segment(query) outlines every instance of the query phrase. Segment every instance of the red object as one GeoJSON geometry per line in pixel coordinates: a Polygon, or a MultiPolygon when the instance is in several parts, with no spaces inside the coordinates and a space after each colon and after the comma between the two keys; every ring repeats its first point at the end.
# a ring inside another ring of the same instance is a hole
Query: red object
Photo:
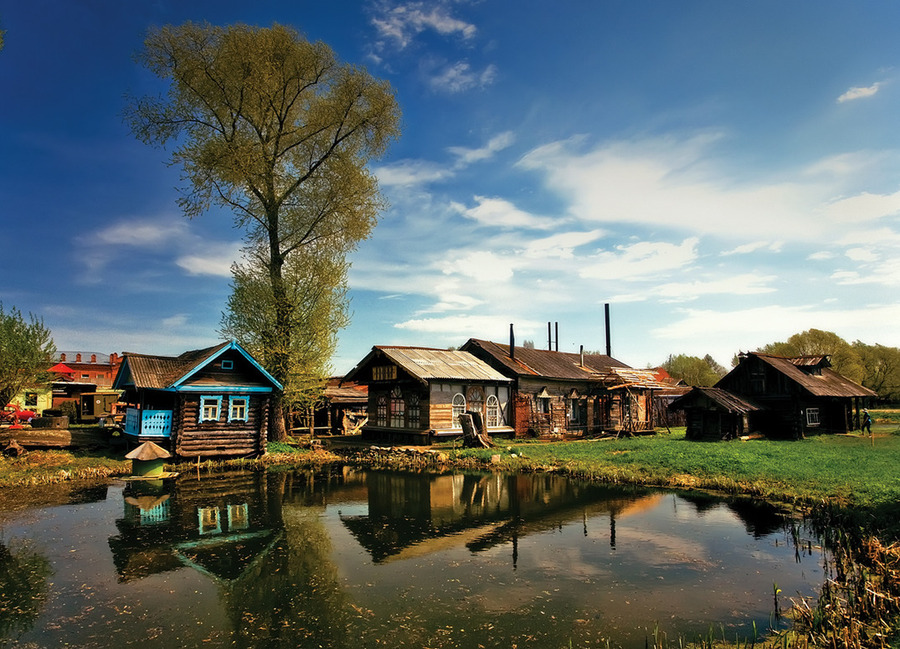
{"type": "Polygon", "coordinates": [[[14,423],[29,422],[38,415],[35,411],[21,409],[17,404],[8,404],[2,414],[2,420],[14,423]]]}

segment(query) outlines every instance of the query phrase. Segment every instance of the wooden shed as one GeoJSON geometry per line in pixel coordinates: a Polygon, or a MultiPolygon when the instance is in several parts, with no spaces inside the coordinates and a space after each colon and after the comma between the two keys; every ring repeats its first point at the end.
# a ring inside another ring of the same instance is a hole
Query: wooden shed
{"type": "Polygon", "coordinates": [[[460,351],[412,347],[377,346],[344,378],[368,386],[368,421],[362,430],[362,438],[414,444],[429,444],[436,438],[462,435],[463,431],[457,415],[473,411],[481,413],[489,435],[512,434],[513,430],[509,423],[510,413],[511,380],[471,354],[460,351]]]}
{"type": "Polygon", "coordinates": [[[760,407],[748,400],[732,394],[725,390],[713,387],[694,387],[687,393],[674,400],[669,407],[674,410],[681,410],[685,412],[686,426],[686,438],[690,440],[721,440],[734,439],[747,434],[752,431],[750,415],[760,411],[760,407]]]}
{"type": "Polygon", "coordinates": [[[124,391],[120,401],[127,403],[124,434],[134,442],[154,441],[182,458],[229,456],[256,456],[265,453],[268,417],[271,395],[283,387],[254,358],[234,340],[204,349],[186,352],[176,357],[159,356],[125,353],[114,383],[114,389],[124,391]]]}

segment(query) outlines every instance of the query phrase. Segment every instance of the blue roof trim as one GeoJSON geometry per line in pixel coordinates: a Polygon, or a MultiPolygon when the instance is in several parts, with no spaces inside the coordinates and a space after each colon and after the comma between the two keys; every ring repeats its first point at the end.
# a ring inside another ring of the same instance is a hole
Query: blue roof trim
{"type": "Polygon", "coordinates": [[[227,351],[236,350],[248,361],[269,381],[273,384],[277,390],[283,390],[283,386],[270,374],[235,340],[231,340],[229,344],[225,345],[217,352],[213,355],[205,359],[180,378],[171,384],[170,388],[179,391],[188,389],[180,386],[204,367],[218,358],[227,351]]]}
{"type": "Polygon", "coordinates": [[[204,385],[202,386],[187,386],[171,389],[172,392],[185,393],[207,393],[211,394],[228,393],[270,393],[275,390],[271,387],[267,387],[257,386],[253,387],[240,385],[228,385],[218,386],[204,385]]]}

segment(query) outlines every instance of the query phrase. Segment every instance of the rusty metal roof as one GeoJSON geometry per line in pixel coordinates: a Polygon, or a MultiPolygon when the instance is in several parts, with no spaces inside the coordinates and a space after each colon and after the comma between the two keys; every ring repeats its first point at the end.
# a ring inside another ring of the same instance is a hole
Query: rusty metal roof
{"type": "Polygon", "coordinates": [[[607,375],[614,368],[628,368],[627,365],[607,355],[583,354],[584,364],[581,364],[582,354],[532,349],[516,346],[514,350],[514,360],[510,359],[508,345],[477,339],[469,339],[461,349],[469,351],[476,348],[482,350],[513,375],[584,381],[597,380],[597,375],[607,375]]]}
{"type": "Polygon", "coordinates": [[[224,347],[229,345],[228,341],[212,347],[199,350],[187,351],[176,357],[166,356],[155,356],[125,352],[123,365],[130,372],[132,382],[136,388],[155,389],[166,389],[170,387],[179,379],[205,360],[213,356],[224,347]]]}
{"type": "Polygon", "coordinates": [[[349,380],[365,380],[359,376],[363,368],[376,360],[382,355],[414,377],[424,382],[438,380],[487,381],[509,383],[511,380],[487,364],[466,351],[413,347],[389,346],[375,346],[367,357],[356,366],[345,378],[349,380]]]}
{"type": "Polygon", "coordinates": [[[672,384],[658,380],[656,376],[655,370],[645,370],[623,367],[612,367],[610,371],[600,377],[608,388],[613,389],[617,387],[629,387],[645,389],[672,389],[672,384]]]}
{"type": "Polygon", "coordinates": [[[783,374],[801,386],[814,396],[825,397],[872,397],[877,396],[875,392],[854,382],[833,370],[827,367],[822,367],[822,357],[806,357],[788,358],[749,351],[748,356],[754,356],[783,374]],[[812,367],[819,368],[814,372],[804,371],[801,367],[812,367]],[[815,358],[820,360],[813,362],[809,360],[815,358]]]}
{"type": "Polygon", "coordinates": [[[729,412],[742,414],[762,410],[762,408],[746,398],[736,395],[724,389],[712,387],[694,387],[686,394],[676,399],[670,404],[669,408],[674,410],[683,409],[686,405],[695,400],[701,395],[705,396],[725,410],[729,412]]]}

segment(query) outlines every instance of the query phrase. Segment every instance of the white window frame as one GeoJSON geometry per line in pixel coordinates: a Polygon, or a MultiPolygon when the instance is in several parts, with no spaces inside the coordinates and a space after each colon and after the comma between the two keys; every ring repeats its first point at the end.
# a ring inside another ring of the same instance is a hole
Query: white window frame
{"type": "Polygon", "coordinates": [[[486,401],[486,427],[497,427],[502,425],[502,419],[499,398],[495,395],[488,395],[486,401]]]}
{"type": "Polygon", "coordinates": [[[466,413],[466,397],[461,393],[455,393],[452,399],[452,420],[451,424],[452,428],[462,428],[462,424],[459,420],[459,415],[466,413]]]}
{"type": "Polygon", "coordinates": [[[201,423],[207,421],[218,421],[221,414],[221,407],[222,397],[220,396],[206,395],[200,395],[200,401],[198,421],[201,423]],[[208,406],[212,406],[214,403],[215,409],[215,417],[210,416],[206,416],[205,411],[208,406]]]}
{"type": "Polygon", "coordinates": [[[820,410],[817,406],[816,408],[806,408],[806,418],[807,426],[812,427],[816,427],[820,426],[820,410]]]}
{"type": "Polygon", "coordinates": [[[231,396],[229,400],[229,411],[228,422],[237,421],[248,421],[249,403],[249,396],[231,396]],[[243,408],[243,416],[236,416],[235,412],[237,408],[243,408]]]}

